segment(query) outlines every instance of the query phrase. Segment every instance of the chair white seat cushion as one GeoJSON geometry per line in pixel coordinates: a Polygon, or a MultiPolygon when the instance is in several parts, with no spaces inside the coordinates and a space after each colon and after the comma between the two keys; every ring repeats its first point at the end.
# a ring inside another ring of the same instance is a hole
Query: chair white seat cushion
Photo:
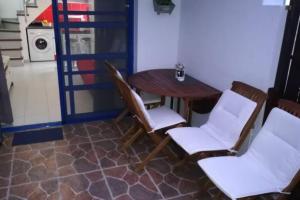
{"type": "Polygon", "coordinates": [[[154,131],[157,130],[171,126],[181,123],[183,123],[187,121],[180,115],[174,111],[169,108],[165,106],[161,106],[153,109],[148,110],[148,113],[150,117],[153,122],[153,127],[152,127],[154,131]]]}
{"type": "Polygon", "coordinates": [[[265,170],[256,163],[252,163],[247,160],[240,157],[228,156],[221,157],[209,158],[198,161],[199,165],[214,184],[225,194],[232,199],[242,198],[259,194],[264,194],[274,192],[280,192],[273,181],[273,177],[265,170]]]}
{"type": "Polygon", "coordinates": [[[149,104],[160,103],[161,101],[161,100],[160,96],[148,93],[143,92],[141,93],[141,97],[143,101],[143,102],[145,105],[149,104]]]}
{"type": "Polygon", "coordinates": [[[213,133],[207,125],[204,125],[199,128],[195,127],[188,127],[176,128],[172,129],[167,132],[174,141],[190,155],[197,153],[197,152],[210,151],[229,149],[232,146],[227,146],[219,140],[213,134],[213,133]]]}
{"type": "Polygon", "coordinates": [[[208,121],[203,125],[199,128],[180,128],[172,129],[167,132],[175,142],[183,148],[190,155],[201,151],[224,150],[229,150],[235,145],[239,138],[242,130],[245,125],[251,116],[257,104],[253,101],[241,95],[230,90],[225,90],[222,95],[218,102],[210,114],[208,121]]]}

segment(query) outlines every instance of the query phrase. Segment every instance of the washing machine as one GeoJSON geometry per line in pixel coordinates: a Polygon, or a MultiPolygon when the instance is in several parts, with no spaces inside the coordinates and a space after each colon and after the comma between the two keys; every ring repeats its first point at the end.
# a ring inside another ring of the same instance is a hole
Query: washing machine
{"type": "Polygon", "coordinates": [[[38,28],[34,27],[36,28],[28,28],[27,31],[30,60],[31,61],[48,61],[55,60],[55,48],[54,29],[52,28],[38,28]]]}

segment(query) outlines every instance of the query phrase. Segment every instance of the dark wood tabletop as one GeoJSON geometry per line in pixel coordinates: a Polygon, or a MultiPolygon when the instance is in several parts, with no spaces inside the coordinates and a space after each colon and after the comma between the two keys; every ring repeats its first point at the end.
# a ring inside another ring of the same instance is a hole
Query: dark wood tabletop
{"type": "Polygon", "coordinates": [[[219,97],[221,93],[220,91],[192,77],[188,75],[185,76],[185,80],[181,82],[175,78],[175,69],[155,69],[139,72],[134,74],[128,78],[128,83],[138,91],[142,91],[163,96],[167,96],[171,97],[171,108],[173,108],[173,97],[178,98],[177,108],[177,112],[180,112],[180,99],[183,99],[184,103],[184,111],[183,115],[187,120],[189,125],[191,121],[192,112],[191,111],[193,106],[192,104],[195,100],[210,99],[215,99],[219,97]]]}
{"type": "Polygon", "coordinates": [[[175,69],[155,69],[153,70],[149,70],[136,73],[129,77],[128,80],[129,84],[138,90],[162,96],[166,96],[175,97],[192,100],[216,96],[216,95],[220,95],[220,91],[192,77],[188,75],[185,76],[185,80],[182,82],[178,81],[175,77],[175,69]]]}

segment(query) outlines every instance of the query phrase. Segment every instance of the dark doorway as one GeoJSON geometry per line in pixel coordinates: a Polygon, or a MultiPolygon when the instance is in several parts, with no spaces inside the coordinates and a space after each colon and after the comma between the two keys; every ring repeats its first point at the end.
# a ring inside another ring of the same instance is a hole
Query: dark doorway
{"type": "Polygon", "coordinates": [[[292,1],[291,7],[288,13],[286,24],[285,31],[279,63],[278,68],[275,84],[275,89],[280,97],[283,98],[298,102],[300,102],[300,1],[292,1]]]}
{"type": "MultiPolygon", "coordinates": [[[[277,102],[279,98],[287,99],[296,102],[300,103],[300,0],[292,0],[291,5],[288,12],[282,46],[274,88],[270,88],[268,94],[268,99],[266,107],[265,118],[266,118],[273,107],[277,105],[277,102]]],[[[295,188],[291,195],[289,195],[288,199],[300,199],[300,182],[295,188]]]]}

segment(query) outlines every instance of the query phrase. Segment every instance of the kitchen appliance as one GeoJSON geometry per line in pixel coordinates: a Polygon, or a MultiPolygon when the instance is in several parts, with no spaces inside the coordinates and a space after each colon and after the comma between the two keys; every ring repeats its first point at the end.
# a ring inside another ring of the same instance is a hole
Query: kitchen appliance
{"type": "Polygon", "coordinates": [[[55,45],[54,32],[53,28],[36,27],[32,27],[27,29],[27,33],[28,43],[29,49],[30,61],[50,61],[55,60],[55,45]]]}

